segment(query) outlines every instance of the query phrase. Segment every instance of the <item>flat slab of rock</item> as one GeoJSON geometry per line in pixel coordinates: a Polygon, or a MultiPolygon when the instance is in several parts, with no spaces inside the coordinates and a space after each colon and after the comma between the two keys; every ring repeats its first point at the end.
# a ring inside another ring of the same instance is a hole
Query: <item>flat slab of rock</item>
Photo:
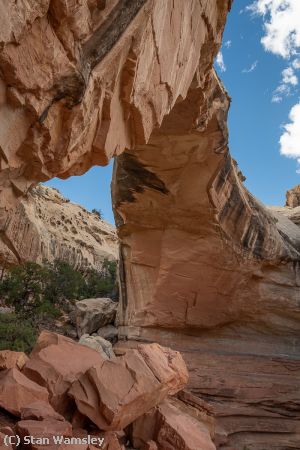
{"type": "Polygon", "coordinates": [[[79,344],[86,346],[95,350],[99,353],[103,359],[108,359],[115,358],[115,355],[111,343],[100,336],[96,336],[84,335],[79,339],[79,344]]]}
{"type": "Polygon", "coordinates": [[[0,351],[0,370],[4,370],[14,368],[21,370],[25,364],[28,359],[27,355],[23,352],[16,352],[8,350],[2,350],[4,351],[0,351]]]}
{"type": "Polygon", "coordinates": [[[60,413],[64,414],[68,409],[70,402],[67,392],[73,382],[86,372],[91,367],[100,364],[103,360],[100,354],[95,350],[85,347],[66,337],[49,332],[43,331],[40,336],[30,358],[24,366],[23,373],[32,380],[46,387],[50,394],[50,402],[54,409],[60,413]]]}
{"type": "Polygon", "coordinates": [[[174,394],[183,388],[189,378],[184,361],[179,353],[155,344],[148,345],[138,345],[137,350],[129,350],[124,356],[111,360],[107,360],[90,369],[76,381],[72,385],[69,394],[73,397],[80,412],[85,415],[102,430],[121,430],[143,414],[161,402],[170,394],[174,394]]]}
{"type": "Polygon", "coordinates": [[[198,417],[193,407],[189,414],[189,408],[180,401],[176,399],[167,399],[154,409],[135,421],[132,426],[132,440],[135,447],[145,449],[152,449],[193,450],[217,450],[212,440],[210,427],[198,417]]]}
{"type": "Polygon", "coordinates": [[[42,401],[37,400],[27,405],[21,409],[21,419],[24,420],[52,420],[65,421],[64,417],[56,412],[49,403],[42,401]]]}
{"type": "Polygon", "coordinates": [[[60,445],[55,441],[54,437],[72,437],[72,428],[70,423],[65,421],[47,420],[42,421],[28,420],[24,420],[17,423],[17,431],[20,437],[24,443],[24,438],[29,436],[33,442],[26,448],[30,448],[32,450],[40,450],[44,448],[53,449],[59,449],[60,445]],[[50,440],[48,444],[46,440],[50,440]]]}
{"type": "Polygon", "coordinates": [[[21,416],[21,409],[36,400],[40,400],[48,402],[48,390],[28,378],[16,368],[15,368],[0,372],[0,407],[12,414],[19,417],[21,416]]]}
{"type": "Polygon", "coordinates": [[[76,324],[78,336],[80,337],[84,334],[88,334],[90,335],[98,330],[102,327],[113,322],[115,318],[118,305],[117,303],[108,298],[98,298],[96,299],[89,299],[83,300],[76,302],[76,324]]]}

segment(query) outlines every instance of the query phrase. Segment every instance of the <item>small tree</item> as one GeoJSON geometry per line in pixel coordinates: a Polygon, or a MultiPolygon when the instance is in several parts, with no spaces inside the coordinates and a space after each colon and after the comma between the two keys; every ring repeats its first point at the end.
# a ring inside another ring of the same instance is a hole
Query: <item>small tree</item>
{"type": "Polygon", "coordinates": [[[94,209],[96,208],[92,209],[92,213],[98,216],[101,221],[103,219],[103,215],[101,210],[99,209],[94,209]]]}
{"type": "Polygon", "coordinates": [[[14,306],[16,311],[18,312],[22,310],[31,310],[37,307],[42,303],[44,291],[49,279],[49,274],[47,270],[35,263],[29,262],[24,265],[12,268],[5,279],[1,281],[0,290],[0,295],[4,300],[6,304],[14,306]]]}
{"type": "Polygon", "coordinates": [[[51,265],[49,269],[50,273],[47,289],[45,293],[45,298],[52,303],[61,303],[65,300],[76,300],[81,299],[85,297],[87,292],[87,288],[85,280],[82,274],[76,270],[66,262],[57,260],[51,265]]]}

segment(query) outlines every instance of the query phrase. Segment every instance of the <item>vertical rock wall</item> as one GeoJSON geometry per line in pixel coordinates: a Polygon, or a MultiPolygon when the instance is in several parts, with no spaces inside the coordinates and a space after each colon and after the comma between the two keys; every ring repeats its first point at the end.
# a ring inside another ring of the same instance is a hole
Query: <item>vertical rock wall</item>
{"type": "Polygon", "coordinates": [[[299,262],[300,230],[286,218],[285,224],[260,204],[243,187],[240,173],[228,152],[226,123],[229,99],[212,67],[214,58],[219,48],[231,0],[103,0],[8,0],[0,9],[0,229],[7,230],[8,211],[32,184],[58,176],[62,178],[81,174],[94,165],[104,165],[114,156],[118,155],[113,182],[113,199],[120,240],[122,303],[119,317],[121,335],[130,339],[162,342],[183,351],[190,368],[190,386],[218,419],[217,446],[223,449],[287,450],[299,448],[300,383],[299,376],[299,262]]]}

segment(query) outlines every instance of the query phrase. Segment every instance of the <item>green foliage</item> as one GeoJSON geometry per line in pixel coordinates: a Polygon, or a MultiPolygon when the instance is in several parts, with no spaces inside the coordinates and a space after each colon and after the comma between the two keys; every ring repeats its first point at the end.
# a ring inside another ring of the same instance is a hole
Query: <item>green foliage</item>
{"type": "Polygon", "coordinates": [[[117,290],[116,283],[116,277],[117,265],[115,261],[105,260],[101,273],[91,269],[85,276],[64,262],[59,261],[41,266],[35,263],[29,262],[11,269],[3,280],[0,280],[0,299],[5,304],[15,307],[15,313],[0,314],[0,350],[7,349],[29,352],[35,343],[39,328],[44,327],[50,328],[61,315],[63,310],[67,310],[70,305],[69,301],[76,301],[84,298],[107,297],[116,297],[117,290]]]}
{"type": "Polygon", "coordinates": [[[24,265],[12,268],[7,276],[0,284],[0,295],[7,305],[11,305],[14,306],[17,312],[22,311],[24,308],[33,309],[41,305],[43,298],[43,293],[47,287],[48,279],[48,271],[44,268],[35,263],[29,262],[24,265]]]}
{"type": "Polygon", "coordinates": [[[0,314],[0,350],[5,350],[7,349],[15,351],[19,351],[30,352],[35,344],[37,336],[37,331],[35,327],[31,322],[31,321],[15,314],[6,313],[4,314],[0,314]]]}
{"type": "Polygon", "coordinates": [[[0,282],[0,297],[6,305],[12,305],[15,309],[16,313],[21,314],[26,313],[27,316],[43,315],[47,314],[52,317],[58,317],[58,313],[59,309],[63,308],[67,300],[75,301],[85,298],[92,298],[104,296],[115,296],[116,290],[116,281],[117,263],[114,261],[104,260],[103,267],[101,273],[94,270],[90,270],[84,275],[70,266],[68,263],[61,261],[56,261],[52,264],[41,266],[35,263],[29,262],[17,267],[11,269],[5,279],[0,282]]]}
{"type": "Polygon", "coordinates": [[[53,264],[48,266],[48,281],[47,288],[44,294],[46,300],[52,303],[57,303],[62,304],[66,300],[76,300],[85,298],[86,294],[86,282],[82,274],[71,267],[68,263],[61,261],[55,261],[53,264]]]}
{"type": "Polygon", "coordinates": [[[103,263],[102,272],[100,273],[94,270],[89,270],[86,275],[85,279],[86,283],[86,298],[109,297],[116,297],[117,288],[117,284],[116,280],[117,276],[117,265],[116,261],[112,261],[105,259],[103,263]]]}
{"type": "Polygon", "coordinates": [[[99,209],[94,209],[96,208],[92,209],[92,213],[98,216],[100,220],[101,218],[101,220],[103,219],[103,215],[101,210],[99,209]]]}

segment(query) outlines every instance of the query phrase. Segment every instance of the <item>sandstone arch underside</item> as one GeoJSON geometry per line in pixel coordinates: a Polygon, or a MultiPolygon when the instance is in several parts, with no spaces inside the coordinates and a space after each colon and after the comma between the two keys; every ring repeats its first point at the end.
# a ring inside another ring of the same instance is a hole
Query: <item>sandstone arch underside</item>
{"type": "Polygon", "coordinates": [[[138,340],[159,342],[182,351],[190,369],[190,389],[203,400],[203,408],[217,418],[218,449],[299,449],[300,435],[299,283],[300,231],[296,224],[273,215],[244,188],[242,175],[228,151],[227,115],[230,99],[213,69],[213,61],[221,43],[222,34],[231,0],[116,0],[110,1],[30,0],[8,1],[1,7],[0,48],[0,147],[1,169],[0,178],[1,238],[5,239],[10,210],[32,185],[56,176],[63,178],[81,174],[94,165],[103,165],[117,155],[112,186],[113,202],[120,241],[120,280],[122,296],[119,315],[120,334],[132,345],[138,340]]]}

